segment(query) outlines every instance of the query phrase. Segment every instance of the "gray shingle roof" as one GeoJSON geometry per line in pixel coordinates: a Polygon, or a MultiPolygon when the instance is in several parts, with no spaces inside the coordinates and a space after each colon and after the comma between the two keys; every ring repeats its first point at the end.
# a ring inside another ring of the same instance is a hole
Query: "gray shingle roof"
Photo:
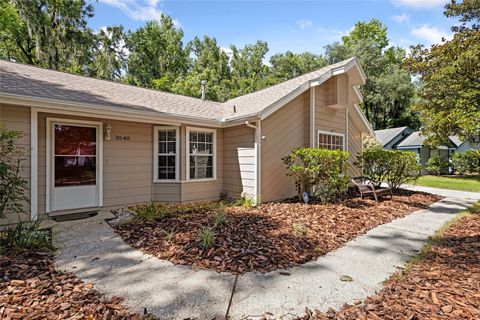
{"type": "Polygon", "coordinates": [[[427,137],[422,136],[419,131],[415,132],[414,132],[411,134],[400,143],[396,146],[399,147],[420,146],[422,146],[426,138],[427,137]]]}
{"type": "Polygon", "coordinates": [[[83,104],[100,107],[106,107],[126,111],[130,110],[141,111],[161,115],[165,115],[203,120],[212,120],[216,121],[229,120],[262,112],[266,108],[310,81],[315,80],[327,74],[334,69],[343,67],[355,59],[351,58],[347,60],[328,66],[256,92],[232,99],[224,103],[220,103],[144,88],[55,71],[28,65],[0,60],[0,96],[14,95],[36,99],[43,99],[83,104]],[[235,104],[237,113],[232,111],[235,104]]]}
{"type": "Polygon", "coordinates": [[[388,144],[391,141],[397,136],[403,132],[408,127],[404,126],[405,127],[392,128],[380,130],[375,130],[375,135],[377,139],[384,146],[388,144]]]}

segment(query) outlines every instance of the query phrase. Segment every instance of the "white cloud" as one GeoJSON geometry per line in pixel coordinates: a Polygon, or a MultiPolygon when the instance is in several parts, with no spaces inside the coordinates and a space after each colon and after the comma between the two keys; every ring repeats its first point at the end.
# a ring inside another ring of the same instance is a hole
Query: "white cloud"
{"type": "Polygon", "coordinates": [[[445,5],[447,1],[445,0],[392,0],[392,3],[398,6],[409,7],[409,8],[420,9],[426,9],[433,8],[445,5]]]}
{"type": "Polygon", "coordinates": [[[134,20],[141,21],[156,20],[160,20],[162,13],[157,7],[158,0],[100,0],[105,3],[119,9],[129,17],[134,20]]]}
{"type": "Polygon", "coordinates": [[[297,26],[301,29],[305,29],[310,28],[313,26],[313,22],[309,20],[305,19],[301,19],[296,21],[297,26]]]}
{"type": "Polygon", "coordinates": [[[400,15],[394,15],[390,17],[390,19],[397,23],[402,23],[411,21],[410,20],[410,15],[404,13],[400,15]]]}
{"type": "Polygon", "coordinates": [[[333,41],[337,41],[341,39],[342,37],[347,35],[352,31],[354,27],[353,27],[348,30],[329,29],[323,28],[317,28],[317,31],[323,40],[333,41]]]}
{"type": "Polygon", "coordinates": [[[436,27],[431,26],[427,25],[421,25],[423,26],[416,27],[412,29],[411,30],[411,34],[421,39],[425,40],[430,44],[434,44],[439,43],[443,40],[441,39],[444,38],[448,40],[452,38],[452,37],[451,33],[444,31],[441,30],[436,27]]]}

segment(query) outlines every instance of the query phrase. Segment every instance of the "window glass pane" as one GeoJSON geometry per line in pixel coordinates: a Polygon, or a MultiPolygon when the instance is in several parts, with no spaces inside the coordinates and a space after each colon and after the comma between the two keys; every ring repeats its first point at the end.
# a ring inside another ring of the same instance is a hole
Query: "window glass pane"
{"type": "Polygon", "coordinates": [[[209,142],[213,142],[213,133],[206,133],[206,140],[204,141],[209,142]]]}
{"type": "Polygon", "coordinates": [[[164,156],[159,156],[159,166],[166,166],[167,164],[167,160],[166,158],[168,157],[164,156]]]}
{"type": "Polygon", "coordinates": [[[206,176],[208,178],[213,178],[213,167],[207,167],[206,176]]]}
{"type": "Polygon", "coordinates": [[[207,153],[205,151],[205,144],[203,143],[199,143],[198,146],[198,153],[203,154],[207,153]]]}
{"type": "Polygon", "coordinates": [[[197,133],[195,132],[190,132],[190,136],[189,141],[192,142],[196,142],[198,141],[197,137],[197,133]]]}
{"type": "Polygon", "coordinates": [[[167,132],[165,131],[159,131],[159,141],[166,141],[167,139],[167,132]]]}
{"type": "Polygon", "coordinates": [[[175,156],[168,156],[167,165],[170,166],[175,167],[175,156]]]}
{"type": "Polygon", "coordinates": [[[96,129],[97,128],[55,124],[54,129],[55,145],[54,149],[55,155],[96,155],[96,129]]]}
{"type": "Polygon", "coordinates": [[[168,141],[175,141],[175,131],[173,130],[171,130],[167,132],[167,137],[168,141]]]}
{"type": "Polygon", "coordinates": [[[198,149],[197,146],[197,144],[195,143],[190,143],[189,148],[190,150],[188,151],[192,154],[196,154],[198,149]]]}
{"type": "Polygon", "coordinates": [[[157,151],[161,154],[167,153],[167,143],[165,142],[159,142],[159,151],[157,151]]]}
{"type": "Polygon", "coordinates": [[[76,156],[71,157],[67,156],[55,156],[55,187],[75,186],[90,185],[96,185],[96,157],[76,156]]]}
{"type": "Polygon", "coordinates": [[[167,153],[176,153],[176,143],[174,142],[168,142],[168,148],[167,153]]]}
{"type": "Polygon", "coordinates": [[[205,142],[205,133],[198,133],[198,141],[201,142],[205,142]]]}

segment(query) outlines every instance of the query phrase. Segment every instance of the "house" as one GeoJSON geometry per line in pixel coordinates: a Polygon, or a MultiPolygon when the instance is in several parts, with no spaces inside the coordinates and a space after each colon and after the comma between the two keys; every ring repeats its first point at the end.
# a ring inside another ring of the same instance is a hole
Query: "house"
{"type": "MultiPolygon", "coordinates": [[[[108,209],[153,201],[170,201],[181,202],[218,199],[222,196],[234,199],[242,195],[264,201],[280,200],[295,195],[295,186],[281,159],[295,147],[305,146],[348,150],[351,164],[361,149],[362,136],[373,133],[372,128],[357,105],[362,98],[357,87],[365,83],[365,76],[357,60],[352,58],[267,88],[220,103],[44,69],[12,62],[0,61],[0,118],[8,128],[22,130],[26,135],[20,143],[27,149],[26,168],[24,174],[29,184],[30,205],[28,215],[20,218],[26,220],[46,215],[55,216],[90,210],[108,209]]],[[[14,222],[15,217],[9,217],[4,223],[14,222]]],[[[351,174],[358,174],[357,169],[351,166],[351,174]]]]}
{"type": "Polygon", "coordinates": [[[413,130],[406,126],[402,127],[392,128],[380,130],[375,130],[375,136],[379,142],[383,145],[384,149],[391,150],[396,148],[396,146],[408,136],[413,133],[413,130]]]}
{"type": "MultiPolygon", "coordinates": [[[[450,139],[447,145],[438,145],[435,149],[425,144],[426,137],[422,136],[419,131],[417,131],[412,133],[406,138],[397,145],[396,149],[407,151],[415,152],[417,154],[420,164],[425,168],[429,159],[435,156],[439,156],[443,161],[449,162],[451,153],[456,149],[456,145],[450,139]]],[[[427,173],[426,168],[423,172],[427,173]]]]}
{"type": "Polygon", "coordinates": [[[454,144],[456,148],[453,152],[465,152],[472,149],[476,149],[476,150],[480,149],[480,143],[476,143],[470,140],[465,140],[463,141],[456,136],[450,136],[449,138],[454,144]]]}

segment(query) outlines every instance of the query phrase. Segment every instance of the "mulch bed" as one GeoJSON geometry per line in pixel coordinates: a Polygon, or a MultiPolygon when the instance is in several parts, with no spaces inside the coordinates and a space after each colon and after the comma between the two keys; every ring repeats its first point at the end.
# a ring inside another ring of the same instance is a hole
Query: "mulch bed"
{"type": "Polygon", "coordinates": [[[385,286],[377,295],[367,298],[364,303],[358,302],[358,305],[346,305],[338,312],[332,311],[314,316],[310,315],[305,316],[303,320],[312,319],[480,319],[480,213],[462,219],[446,230],[442,239],[432,246],[425,259],[413,265],[409,271],[401,277],[397,275],[392,276],[385,284],[385,286]]]}
{"type": "Polygon", "coordinates": [[[378,203],[372,200],[364,200],[357,198],[350,199],[338,204],[316,204],[306,205],[297,202],[267,203],[257,209],[253,208],[246,209],[238,206],[229,206],[226,210],[226,223],[215,228],[214,245],[206,250],[200,246],[198,232],[203,227],[211,225],[212,212],[193,210],[188,214],[174,215],[149,222],[123,224],[116,227],[116,231],[133,247],[162,259],[168,260],[174,263],[236,274],[253,271],[265,272],[292,267],[312,260],[343,245],[348,241],[373,228],[397,218],[405,216],[414,211],[426,208],[433,202],[438,201],[440,197],[424,193],[401,191],[391,200],[385,200],[378,203]]]}
{"type": "Polygon", "coordinates": [[[55,270],[53,254],[24,253],[17,255],[0,255],[0,318],[5,320],[14,319],[116,319],[134,320],[147,318],[136,314],[129,313],[121,304],[122,299],[117,297],[108,300],[103,298],[97,290],[93,289],[93,285],[82,282],[71,273],[62,273],[55,270]]]}

